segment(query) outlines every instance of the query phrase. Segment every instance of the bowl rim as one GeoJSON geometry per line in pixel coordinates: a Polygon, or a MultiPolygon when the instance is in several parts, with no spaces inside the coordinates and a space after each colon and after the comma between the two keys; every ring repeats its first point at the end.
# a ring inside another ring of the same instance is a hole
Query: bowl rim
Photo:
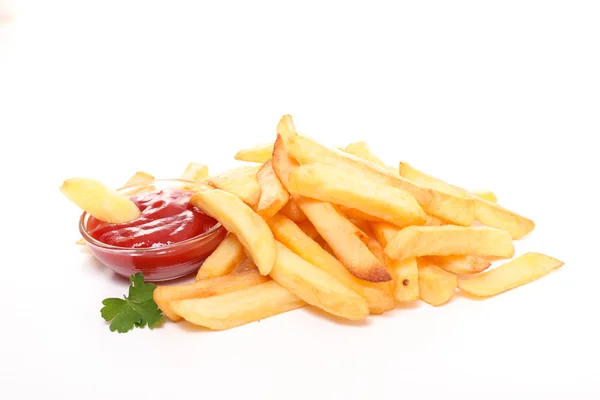
{"type": "MultiPolygon", "coordinates": [[[[186,240],[159,247],[139,248],[129,248],[116,246],[104,243],[92,237],[87,231],[85,227],[86,218],[91,215],[84,211],[81,215],[79,221],[79,231],[86,243],[93,245],[100,248],[116,252],[131,253],[157,253],[166,251],[200,241],[214,234],[224,227],[219,221],[208,230],[199,235],[186,240]]],[[[116,191],[118,192],[156,182],[162,182],[164,183],[173,182],[196,185],[199,182],[182,179],[154,179],[123,186],[116,191]]]]}

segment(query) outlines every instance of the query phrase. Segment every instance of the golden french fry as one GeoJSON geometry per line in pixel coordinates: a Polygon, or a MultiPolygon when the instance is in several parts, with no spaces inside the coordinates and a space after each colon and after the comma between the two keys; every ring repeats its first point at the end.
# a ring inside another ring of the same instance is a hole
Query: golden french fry
{"type": "MultiPolygon", "coordinates": [[[[134,185],[139,184],[145,182],[150,182],[154,180],[154,176],[142,171],[139,171],[129,178],[125,184],[125,186],[134,185]]],[[[122,194],[127,194],[128,196],[139,193],[149,191],[155,190],[154,185],[149,184],[142,188],[135,190],[127,190],[127,192],[122,194]]],[[[81,238],[76,241],[76,244],[81,245],[86,245],[85,239],[81,238]]]]}
{"type": "MultiPolygon", "coordinates": [[[[380,243],[369,234],[365,230],[361,229],[366,235],[367,239],[365,243],[367,247],[371,252],[379,261],[383,265],[387,267],[388,263],[387,262],[387,258],[384,252],[383,248],[380,243]]],[[[364,221],[359,221],[361,222],[367,224],[369,222],[364,221]]]]}
{"type": "Polygon", "coordinates": [[[221,295],[205,298],[180,300],[169,302],[174,312],[193,324],[206,327],[215,330],[225,330],[263,319],[305,306],[307,304],[294,294],[272,281],[259,285],[221,295]]]}
{"type": "Polygon", "coordinates": [[[373,239],[366,243],[369,249],[387,268],[392,277],[392,284],[391,288],[395,298],[401,302],[415,301],[419,299],[418,270],[416,258],[410,258],[398,261],[390,258],[386,256],[380,243],[377,240],[373,239]]]}
{"type": "Polygon", "coordinates": [[[355,156],[368,161],[378,166],[384,168],[388,168],[370,149],[366,142],[362,141],[358,141],[360,142],[355,142],[348,145],[342,150],[355,156]]]}
{"type": "Polygon", "coordinates": [[[306,198],[297,198],[297,202],[324,240],[330,245],[336,256],[352,274],[361,279],[373,282],[386,282],[391,280],[391,276],[385,267],[371,252],[367,246],[368,238],[354,225],[329,203],[306,198]]]}
{"type": "Polygon", "coordinates": [[[214,251],[204,262],[198,271],[196,278],[196,280],[200,280],[212,278],[229,274],[241,263],[246,259],[244,247],[234,234],[229,233],[214,251]]]}
{"type": "Polygon", "coordinates": [[[127,197],[99,182],[95,180],[83,178],[73,178],[65,180],[59,190],[74,203],[89,214],[99,220],[111,223],[122,223],[131,221],[140,217],[140,211],[136,204],[127,197]]]}
{"type": "Polygon", "coordinates": [[[297,161],[290,156],[282,136],[278,134],[274,144],[274,147],[272,159],[272,166],[275,173],[284,187],[288,190],[289,184],[289,177],[292,171],[300,165],[297,161]]]}
{"type": "Polygon", "coordinates": [[[365,213],[397,225],[404,226],[412,224],[424,224],[426,215],[416,200],[408,193],[403,190],[392,186],[380,184],[364,178],[360,172],[354,169],[339,167],[334,167],[324,164],[315,163],[299,166],[291,171],[287,188],[291,193],[356,209],[365,213]]]}
{"type": "MultiPolygon", "coordinates": [[[[419,299],[418,268],[416,258],[413,257],[402,260],[395,260],[386,256],[386,260],[388,268],[393,278],[394,284],[394,295],[397,300],[401,302],[414,301],[419,299]]],[[[393,225],[386,222],[371,222],[369,226],[378,242],[384,247],[399,233],[400,229],[393,225]]]]}
{"type": "Polygon", "coordinates": [[[483,271],[490,267],[491,263],[487,260],[485,258],[471,255],[464,256],[432,256],[426,257],[430,262],[447,271],[458,275],[469,274],[475,274],[483,271]]]}
{"type": "MultiPolygon", "coordinates": [[[[372,282],[385,282],[391,280],[391,276],[386,269],[367,248],[364,234],[329,203],[306,198],[299,196],[295,196],[294,201],[315,227],[319,233],[331,247],[337,257],[354,276],[372,282]]],[[[282,136],[278,135],[274,146],[273,159],[273,169],[286,189],[288,188],[290,172],[299,166],[298,162],[290,157],[285,146],[282,136]]]]}
{"type": "Polygon", "coordinates": [[[273,170],[271,160],[269,160],[257,171],[257,178],[260,189],[260,197],[255,210],[261,215],[267,217],[275,215],[289,200],[289,194],[281,183],[273,170]]]}
{"type": "MultiPolygon", "coordinates": [[[[344,151],[357,157],[370,162],[380,167],[382,167],[390,171],[395,175],[398,175],[398,169],[394,167],[388,167],[374,154],[369,149],[365,142],[357,142],[348,145],[344,151]]],[[[350,219],[359,219],[374,222],[384,222],[382,219],[363,213],[355,209],[351,209],[341,206],[339,206],[340,211],[350,219]]],[[[443,221],[430,215],[426,215],[426,221],[424,225],[429,226],[439,226],[444,224],[443,221]]],[[[411,225],[407,220],[407,223],[403,225],[395,225],[401,228],[411,225]]],[[[395,226],[389,225],[393,228],[395,226]]]]}
{"type": "Polygon", "coordinates": [[[219,189],[195,193],[190,199],[191,203],[210,216],[221,222],[227,231],[234,234],[250,254],[253,261],[257,266],[262,275],[267,275],[273,267],[277,254],[273,235],[267,223],[247,205],[237,197],[219,189]]]}
{"type": "Polygon", "coordinates": [[[408,258],[397,261],[388,257],[388,266],[394,279],[394,295],[396,299],[401,302],[415,301],[420,298],[419,279],[419,271],[416,258],[408,258]]]}
{"type": "Polygon", "coordinates": [[[261,191],[256,175],[260,167],[252,167],[248,166],[233,169],[225,172],[219,175],[207,178],[207,182],[217,188],[230,193],[238,197],[247,204],[252,207],[256,205],[260,199],[261,191]]]}
{"type": "Polygon", "coordinates": [[[401,229],[396,226],[386,222],[371,222],[370,227],[375,237],[383,247],[386,247],[389,242],[399,233],[401,229]]]}
{"type": "Polygon", "coordinates": [[[273,150],[273,143],[264,143],[266,144],[261,144],[248,148],[240,150],[236,153],[234,157],[236,160],[249,162],[264,163],[268,161],[271,157],[273,150]]]}
{"type": "Polygon", "coordinates": [[[349,144],[346,148],[339,148],[336,150],[340,150],[359,158],[367,161],[377,166],[385,169],[390,172],[394,175],[398,175],[398,169],[395,167],[388,166],[371,151],[366,142],[359,141],[354,143],[349,144]]]}
{"type": "Polygon", "coordinates": [[[281,213],[291,219],[295,222],[302,222],[307,220],[306,216],[291,197],[281,210],[281,213]]]}
{"type": "Polygon", "coordinates": [[[289,115],[284,115],[278,123],[277,128],[277,135],[283,139],[283,140],[287,140],[290,136],[296,132],[296,129],[292,117],[289,115]]]}
{"type": "Polygon", "coordinates": [[[433,306],[438,306],[447,303],[453,297],[458,283],[458,279],[455,275],[440,268],[428,261],[420,258],[418,263],[419,275],[419,293],[420,299],[433,306]]]}
{"type": "Polygon", "coordinates": [[[181,319],[179,315],[169,306],[172,301],[196,298],[202,298],[216,296],[244,289],[270,281],[269,277],[262,276],[257,269],[230,275],[221,276],[194,282],[193,283],[168,286],[159,286],[154,290],[153,295],[155,302],[167,317],[174,321],[181,319]]]}
{"type": "Polygon", "coordinates": [[[466,255],[489,256],[509,258],[514,255],[514,247],[510,235],[507,231],[486,227],[463,227],[450,225],[442,226],[410,226],[402,229],[385,247],[385,254],[394,259],[400,260],[405,258],[438,255],[466,255]]]}
{"type": "Polygon", "coordinates": [[[534,281],[564,265],[564,262],[558,260],[546,255],[538,253],[530,252],[493,269],[477,275],[461,278],[458,283],[458,287],[463,291],[476,296],[484,297],[493,296],[534,281]]]}
{"type": "Polygon", "coordinates": [[[483,189],[477,189],[475,190],[469,191],[474,195],[482,199],[490,202],[497,203],[497,198],[496,194],[492,191],[483,189]]]}
{"type": "Polygon", "coordinates": [[[156,178],[152,175],[142,171],[138,171],[132,176],[128,179],[125,185],[127,186],[144,182],[152,181],[156,178]]]}
{"type": "Polygon", "coordinates": [[[205,179],[209,176],[208,166],[201,164],[192,162],[191,164],[190,162],[181,176],[181,179],[192,181],[200,181],[205,179]]]}
{"type": "Polygon", "coordinates": [[[307,303],[320,308],[332,314],[352,320],[358,320],[366,318],[369,314],[369,310],[364,299],[327,273],[297,255],[282,244],[277,241],[277,260],[270,274],[272,279],[302,299],[307,303]]]}
{"type": "MultiPolygon", "coordinates": [[[[296,224],[303,232],[303,233],[309,237],[314,240],[315,238],[319,237],[319,236],[318,232],[314,226],[310,221],[306,220],[301,222],[296,223],[296,224]]],[[[292,219],[288,217],[283,214],[280,214],[283,216],[291,220],[292,219]]]]}
{"type": "MultiPolygon", "coordinates": [[[[427,258],[439,267],[455,274],[474,274],[484,270],[490,266],[490,262],[481,257],[473,256],[431,256],[427,258]]],[[[386,222],[376,222],[371,224],[371,228],[377,239],[384,247],[401,231],[397,227],[386,222]]],[[[394,269],[398,269],[401,271],[408,270],[408,274],[416,270],[416,259],[413,257],[406,259],[408,265],[415,265],[412,267],[402,268],[404,262],[400,261],[400,267],[395,268],[391,267],[393,277],[394,273],[394,269]]],[[[398,283],[395,288],[403,290],[401,294],[408,292],[413,301],[415,291],[418,299],[418,287],[411,291],[411,284],[412,280],[410,276],[407,276],[406,288],[398,288],[398,283]]],[[[398,297],[398,293],[396,293],[396,298],[401,301],[398,297]]],[[[400,278],[395,279],[396,282],[400,281],[400,278]]]]}
{"type": "Polygon", "coordinates": [[[399,171],[401,176],[423,186],[453,195],[472,199],[475,203],[475,219],[485,225],[496,228],[505,230],[509,232],[513,239],[521,238],[533,230],[535,226],[534,222],[527,218],[504,208],[491,201],[488,201],[469,192],[459,187],[452,185],[418,170],[407,163],[401,161],[399,171]]]}
{"type": "Polygon", "coordinates": [[[420,186],[391,172],[387,168],[383,168],[347,153],[327,148],[306,137],[298,135],[294,132],[285,140],[285,144],[288,148],[291,156],[302,164],[321,163],[336,167],[341,166],[358,170],[364,179],[383,185],[393,186],[403,190],[412,195],[426,212],[443,220],[457,225],[470,226],[474,220],[475,214],[475,207],[474,200],[452,195],[445,192],[420,186]]]}
{"type": "Polygon", "coordinates": [[[268,220],[276,239],[298,255],[320,269],[328,273],[334,278],[347,287],[361,296],[366,302],[369,309],[372,314],[379,314],[394,308],[394,300],[391,294],[391,286],[389,282],[381,283],[373,283],[359,279],[350,273],[343,264],[303,232],[301,228],[288,218],[282,215],[277,215],[268,220]]]}
{"type": "Polygon", "coordinates": [[[361,211],[354,208],[345,207],[340,205],[337,205],[338,210],[349,219],[354,220],[360,220],[374,222],[386,222],[380,218],[367,214],[361,211]]]}

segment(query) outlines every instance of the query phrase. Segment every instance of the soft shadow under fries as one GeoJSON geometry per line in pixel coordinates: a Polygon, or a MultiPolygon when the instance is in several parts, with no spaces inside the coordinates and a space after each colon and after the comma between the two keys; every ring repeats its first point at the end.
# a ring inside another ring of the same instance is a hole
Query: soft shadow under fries
{"type": "Polygon", "coordinates": [[[395,309],[400,310],[404,310],[417,309],[421,307],[424,302],[420,300],[414,300],[416,301],[401,302],[397,302],[395,308],[395,309]]]}
{"type": "Polygon", "coordinates": [[[306,311],[319,318],[339,325],[359,327],[364,327],[369,326],[371,322],[369,318],[364,319],[360,320],[351,320],[336,316],[325,311],[317,307],[312,306],[303,307],[306,311]]]}
{"type": "Polygon", "coordinates": [[[470,300],[481,301],[488,299],[487,297],[482,297],[473,295],[458,289],[455,293],[454,297],[458,297],[470,300]]]}
{"type": "Polygon", "coordinates": [[[195,325],[192,323],[186,320],[181,319],[183,320],[176,322],[169,321],[165,321],[178,325],[179,329],[186,332],[195,333],[201,332],[206,333],[211,333],[220,332],[220,331],[207,328],[199,325],[195,325]]]}

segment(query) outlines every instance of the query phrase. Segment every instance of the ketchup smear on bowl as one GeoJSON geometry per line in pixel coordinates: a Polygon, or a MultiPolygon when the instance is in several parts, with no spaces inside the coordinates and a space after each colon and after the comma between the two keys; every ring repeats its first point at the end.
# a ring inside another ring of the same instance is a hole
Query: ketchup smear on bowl
{"type": "Polygon", "coordinates": [[[127,223],[114,224],[101,221],[89,215],[85,227],[86,233],[95,240],[111,247],[105,247],[93,242],[88,241],[89,250],[105,265],[120,275],[127,277],[141,271],[147,281],[161,281],[181,277],[197,270],[206,257],[212,253],[228,232],[221,226],[217,229],[213,229],[218,222],[188,202],[193,192],[169,188],[156,191],[132,195],[130,199],[137,205],[141,213],[140,217],[127,223]]]}
{"type": "Polygon", "coordinates": [[[193,193],[174,189],[163,189],[163,190],[130,196],[131,200],[137,205],[141,213],[140,217],[127,223],[113,224],[101,221],[93,217],[89,218],[87,228],[89,234],[95,239],[109,245],[128,248],[144,248],[159,247],[184,241],[200,235],[214,226],[218,222],[205,214],[188,201],[193,193]]]}

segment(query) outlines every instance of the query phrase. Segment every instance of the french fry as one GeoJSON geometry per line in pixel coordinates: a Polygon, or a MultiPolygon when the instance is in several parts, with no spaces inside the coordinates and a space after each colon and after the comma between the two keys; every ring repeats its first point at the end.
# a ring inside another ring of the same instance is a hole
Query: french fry
{"type": "Polygon", "coordinates": [[[217,188],[230,193],[238,197],[247,204],[252,207],[256,205],[260,199],[261,191],[256,175],[260,167],[252,167],[248,166],[233,169],[207,179],[207,182],[217,188]]]}
{"type": "Polygon", "coordinates": [[[215,330],[225,330],[263,319],[305,306],[307,304],[294,294],[272,281],[259,285],[217,296],[205,298],[180,300],[171,302],[171,306],[174,312],[193,324],[206,327],[215,330]]]}
{"type": "MultiPolygon", "coordinates": [[[[313,240],[319,236],[318,232],[314,226],[310,221],[306,220],[301,222],[296,223],[296,224],[303,232],[303,233],[309,237],[313,240]]],[[[291,220],[292,219],[282,214],[282,216],[283,216],[291,220]]]]}
{"type": "Polygon", "coordinates": [[[394,297],[400,302],[417,301],[420,297],[419,272],[416,258],[412,257],[397,261],[388,257],[388,267],[394,279],[394,297]]]}
{"type": "Polygon", "coordinates": [[[379,158],[373,153],[365,142],[361,141],[349,144],[346,148],[337,149],[369,162],[379,167],[383,168],[394,175],[398,175],[398,169],[395,167],[388,166],[379,158]]]}
{"type": "Polygon", "coordinates": [[[433,306],[438,306],[447,303],[453,297],[458,283],[458,279],[455,275],[440,268],[426,260],[420,259],[418,267],[419,271],[419,293],[420,299],[433,306]]]}
{"type": "Polygon", "coordinates": [[[547,255],[531,252],[518,257],[513,260],[486,272],[473,276],[461,278],[458,283],[458,287],[463,291],[475,296],[484,297],[493,296],[526,284],[536,280],[549,273],[561,267],[564,263],[547,255]]]}
{"type": "Polygon", "coordinates": [[[127,186],[144,182],[152,181],[156,178],[152,175],[142,171],[138,171],[132,176],[128,179],[125,185],[127,186]]]}
{"type": "MultiPolygon", "coordinates": [[[[384,265],[390,274],[389,268],[388,257],[385,255],[382,247],[377,240],[369,236],[369,240],[366,242],[367,247],[382,265],[384,265]]],[[[389,283],[393,284],[393,279],[388,282],[382,282],[385,283],[389,283]]]]}
{"type": "MultiPolygon", "coordinates": [[[[398,175],[398,169],[393,167],[388,167],[373,153],[369,149],[365,142],[357,142],[348,145],[344,151],[357,157],[370,162],[378,166],[383,167],[390,171],[395,175],[398,175]]],[[[339,206],[340,211],[350,219],[359,219],[374,222],[386,222],[381,219],[359,211],[359,210],[339,206]]],[[[443,221],[430,215],[426,215],[426,221],[424,225],[429,226],[439,226],[444,224],[443,221]]],[[[407,223],[403,225],[395,225],[401,228],[411,225],[408,220],[407,223]]]]}
{"type": "Polygon", "coordinates": [[[390,258],[386,256],[380,243],[377,240],[373,239],[366,243],[369,249],[387,268],[392,277],[391,286],[392,291],[396,300],[403,302],[414,301],[419,299],[418,269],[417,265],[416,258],[410,258],[398,261],[390,258]]]}
{"type": "MultiPolygon", "coordinates": [[[[393,277],[394,285],[394,295],[396,299],[401,302],[415,301],[419,299],[418,268],[416,258],[413,257],[398,261],[386,256],[387,267],[393,277]]],[[[381,223],[371,222],[370,228],[378,242],[384,247],[399,233],[400,229],[393,225],[386,222],[381,223]]]]}
{"type": "Polygon", "coordinates": [[[509,233],[498,229],[486,227],[462,227],[450,225],[443,226],[410,226],[402,229],[385,247],[385,254],[394,259],[400,260],[405,258],[438,255],[444,256],[453,255],[467,255],[488,256],[510,258],[514,253],[514,246],[509,233]]]}
{"type": "Polygon", "coordinates": [[[388,243],[393,240],[395,236],[399,233],[401,229],[389,223],[385,222],[370,222],[370,227],[375,237],[384,248],[388,243]]]}
{"type": "Polygon", "coordinates": [[[276,239],[305,260],[322,270],[328,273],[344,285],[361,296],[366,302],[369,309],[372,314],[379,314],[394,308],[394,300],[391,294],[391,286],[389,282],[383,283],[373,283],[359,279],[350,273],[343,264],[303,232],[301,228],[288,218],[282,215],[276,215],[268,221],[276,239]]]}
{"type": "Polygon", "coordinates": [[[361,220],[373,222],[386,222],[380,218],[367,214],[361,211],[353,208],[346,207],[339,205],[337,207],[341,213],[349,219],[354,220],[361,220]]]}
{"type": "Polygon", "coordinates": [[[281,210],[281,213],[289,218],[295,222],[302,222],[307,220],[307,218],[300,208],[291,197],[286,204],[285,204],[281,210]]]}
{"type": "Polygon", "coordinates": [[[275,215],[286,204],[289,199],[289,194],[281,183],[273,170],[271,160],[269,160],[259,169],[256,176],[260,187],[260,197],[256,209],[259,214],[265,217],[269,217],[275,215]]]}
{"type": "Polygon", "coordinates": [[[412,195],[426,212],[443,220],[457,225],[468,226],[472,224],[475,216],[475,207],[474,200],[449,194],[445,192],[420,186],[391,172],[387,168],[383,168],[347,153],[327,148],[306,137],[293,133],[285,140],[285,144],[289,149],[290,155],[302,164],[321,163],[336,167],[341,166],[358,170],[364,179],[383,185],[393,186],[403,190],[412,195]]]}
{"type": "Polygon", "coordinates": [[[354,276],[372,282],[386,282],[392,280],[391,276],[385,267],[371,252],[366,245],[368,238],[354,225],[329,203],[306,198],[298,198],[297,202],[322,237],[331,247],[337,257],[354,276]]]}
{"type": "Polygon", "coordinates": [[[97,219],[105,222],[114,223],[124,223],[137,219],[140,215],[140,211],[136,204],[127,197],[108,187],[100,182],[90,179],[82,178],[72,178],[66,180],[59,189],[62,193],[80,208],[97,219]]]}
{"type": "Polygon", "coordinates": [[[302,299],[307,303],[322,309],[334,315],[352,320],[358,320],[366,318],[369,314],[369,310],[364,299],[327,273],[297,255],[282,244],[277,241],[277,260],[270,274],[272,279],[302,299]]]}
{"type": "Polygon", "coordinates": [[[475,203],[475,219],[485,225],[496,228],[505,230],[509,232],[513,239],[518,239],[524,236],[533,230],[535,226],[534,222],[527,218],[502,207],[493,202],[488,201],[469,192],[464,189],[451,185],[441,180],[424,173],[418,170],[407,163],[401,161],[399,171],[401,176],[423,186],[427,187],[454,195],[472,199],[475,203]]]}
{"type": "Polygon", "coordinates": [[[429,261],[441,268],[451,273],[459,275],[480,273],[490,267],[491,263],[484,258],[467,254],[466,256],[432,256],[426,257],[429,261]]]}
{"type": "Polygon", "coordinates": [[[497,203],[497,197],[495,193],[493,191],[481,189],[477,189],[471,191],[472,194],[482,199],[493,203],[497,203]]]}
{"type": "Polygon", "coordinates": [[[334,167],[324,164],[315,163],[299,166],[291,171],[287,188],[291,193],[352,208],[377,217],[388,222],[402,226],[413,224],[421,225],[425,223],[426,214],[414,198],[408,193],[401,189],[388,185],[378,184],[362,177],[358,170],[340,167],[334,167]]]}
{"type": "Polygon", "coordinates": [[[234,234],[229,233],[209,257],[204,262],[198,271],[196,278],[196,280],[200,280],[212,278],[229,274],[241,263],[246,259],[244,247],[234,234]]]}
{"type": "Polygon", "coordinates": [[[275,173],[284,187],[289,191],[290,182],[289,181],[289,177],[292,171],[300,165],[297,160],[293,159],[289,154],[282,136],[278,134],[274,144],[274,147],[272,161],[272,166],[275,173]]]}
{"type": "Polygon", "coordinates": [[[181,179],[192,181],[200,181],[205,179],[209,176],[208,166],[201,164],[192,162],[191,164],[190,162],[181,176],[181,179]]]}
{"type": "Polygon", "coordinates": [[[159,286],[154,290],[153,295],[155,302],[167,317],[174,321],[182,319],[170,306],[171,301],[195,298],[202,298],[216,296],[244,289],[270,281],[269,277],[262,276],[257,269],[250,270],[230,275],[226,275],[198,281],[192,283],[169,286],[159,286]]]}
{"type": "Polygon", "coordinates": [[[346,147],[343,151],[344,151],[357,157],[368,161],[378,166],[383,168],[387,168],[384,162],[377,157],[370,149],[366,142],[362,141],[358,141],[360,142],[355,142],[348,145],[346,147]]]}
{"type": "Polygon", "coordinates": [[[273,150],[273,143],[267,143],[258,145],[248,148],[240,150],[234,156],[235,160],[250,162],[261,163],[261,164],[267,162],[271,157],[273,150]]]}
{"type": "MultiPolygon", "coordinates": [[[[323,238],[331,247],[337,257],[354,276],[372,282],[384,282],[392,280],[390,274],[369,250],[365,244],[364,235],[354,225],[329,203],[306,198],[295,195],[294,200],[323,238]]],[[[300,164],[289,156],[282,138],[279,134],[274,146],[273,159],[273,169],[286,189],[289,185],[289,174],[300,164]]]]}
{"type": "Polygon", "coordinates": [[[291,115],[284,115],[278,123],[277,128],[277,135],[287,142],[288,138],[296,132],[296,129],[291,115]]]}
{"type": "MultiPolygon", "coordinates": [[[[142,171],[138,171],[133,175],[126,181],[125,186],[140,184],[144,182],[150,182],[154,180],[154,176],[142,171]]],[[[131,195],[143,192],[155,190],[154,185],[149,184],[144,187],[135,190],[131,189],[127,190],[127,195],[131,195]]],[[[86,245],[85,239],[81,238],[75,242],[80,245],[86,245]]]]}
{"type": "Polygon", "coordinates": [[[250,254],[253,261],[263,276],[269,274],[275,263],[276,253],[275,241],[272,233],[266,222],[247,205],[237,197],[219,189],[196,193],[189,198],[191,203],[221,223],[227,231],[234,234],[250,254]]]}

